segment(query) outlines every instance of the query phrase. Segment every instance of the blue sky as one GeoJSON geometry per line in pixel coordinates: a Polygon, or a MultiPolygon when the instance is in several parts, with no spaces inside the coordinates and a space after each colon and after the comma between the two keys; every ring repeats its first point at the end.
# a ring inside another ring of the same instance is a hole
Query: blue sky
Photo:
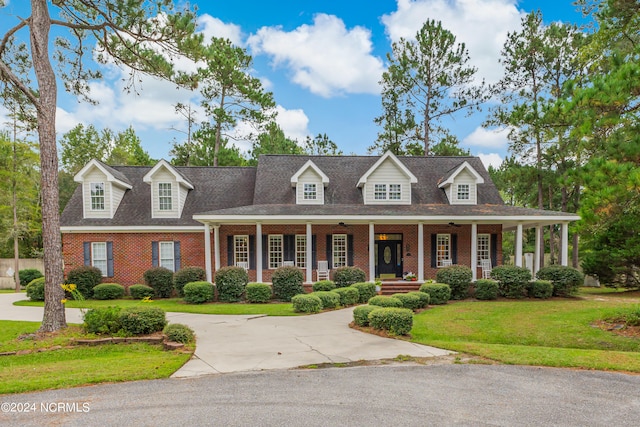
{"type": "MultiPolygon", "coordinates": [[[[288,136],[302,142],[305,136],[325,133],[347,154],[365,154],[374,141],[379,130],[372,120],[381,113],[378,81],[386,66],[386,57],[392,42],[401,37],[412,37],[426,19],[438,20],[468,47],[472,63],[489,83],[501,77],[499,53],[507,33],[518,29],[521,17],[532,10],[541,9],[545,21],[580,22],[582,18],[570,0],[519,1],[515,0],[275,0],[250,0],[233,2],[226,0],[195,1],[199,10],[199,29],[207,36],[227,37],[254,56],[254,75],[262,80],[266,88],[273,92],[279,113],[277,120],[288,136]]],[[[184,129],[186,124],[174,111],[175,102],[198,104],[198,94],[176,89],[173,85],[148,78],[143,79],[138,95],[123,93],[121,81],[126,70],[104,68],[104,79],[91,83],[93,97],[100,103],[96,106],[79,102],[65,93],[60,93],[57,123],[58,134],[62,135],[79,123],[120,130],[132,125],[142,140],[144,148],[155,158],[168,158],[172,140],[183,140],[183,134],[172,129],[184,129]]],[[[473,155],[479,155],[486,164],[497,164],[508,154],[505,134],[482,129],[483,112],[469,117],[459,115],[446,123],[473,155]]],[[[4,33],[14,14],[27,15],[25,0],[12,0],[0,13],[0,30],[4,33]]],[[[248,143],[238,142],[239,147],[246,151],[248,143]]]]}

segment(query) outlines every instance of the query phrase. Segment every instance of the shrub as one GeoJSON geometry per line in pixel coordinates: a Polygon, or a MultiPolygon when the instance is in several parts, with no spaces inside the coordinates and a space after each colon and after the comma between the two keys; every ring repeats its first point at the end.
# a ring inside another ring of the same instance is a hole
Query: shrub
{"type": "Polygon", "coordinates": [[[184,295],[184,301],[190,304],[200,304],[208,302],[213,301],[215,294],[215,286],[209,282],[203,281],[196,282],[192,282],[188,283],[183,287],[184,295]]]}
{"type": "Polygon", "coordinates": [[[188,283],[202,281],[206,281],[206,271],[199,267],[190,266],[192,267],[185,267],[174,273],[173,278],[173,284],[175,289],[180,297],[184,297],[183,290],[184,286],[188,283]]]}
{"type": "Polygon", "coordinates": [[[445,284],[437,283],[426,283],[420,286],[420,291],[429,294],[430,298],[430,304],[439,305],[446,304],[450,298],[451,294],[451,290],[449,286],[445,284]]]}
{"type": "Polygon", "coordinates": [[[318,296],[311,294],[298,294],[290,298],[295,312],[311,313],[315,313],[321,311],[323,306],[321,300],[318,296]]]}
{"type": "Polygon", "coordinates": [[[549,298],[553,295],[554,287],[551,281],[545,280],[537,280],[530,283],[530,289],[529,296],[531,297],[545,299],[549,298]]]}
{"type": "Polygon", "coordinates": [[[411,331],[413,324],[413,313],[410,309],[404,308],[399,308],[390,307],[377,310],[373,310],[369,315],[369,323],[373,328],[377,329],[388,330],[391,334],[402,335],[406,335],[411,331]]]}
{"type": "Polygon", "coordinates": [[[330,280],[323,280],[321,281],[315,282],[312,286],[312,288],[314,292],[319,291],[331,291],[337,288],[334,282],[330,280]]]}
{"type": "Polygon", "coordinates": [[[430,297],[428,293],[416,291],[412,291],[407,294],[414,295],[419,299],[419,309],[424,308],[425,308],[429,305],[430,301],[430,297]]]}
{"type": "Polygon", "coordinates": [[[44,277],[41,271],[37,269],[23,269],[18,272],[20,284],[21,287],[24,287],[30,283],[35,279],[39,278],[44,277]]]}
{"type": "Polygon", "coordinates": [[[499,290],[499,286],[497,281],[489,279],[480,279],[476,281],[475,297],[479,300],[493,300],[497,299],[499,290]]]}
{"type": "Polygon", "coordinates": [[[337,287],[346,287],[351,285],[355,283],[363,282],[366,280],[366,276],[365,272],[361,269],[357,267],[347,266],[343,266],[345,267],[340,267],[335,270],[333,280],[337,287]]]}
{"type": "Polygon", "coordinates": [[[280,267],[273,272],[272,279],[273,291],[275,298],[284,301],[292,301],[293,296],[304,293],[303,282],[304,278],[301,270],[295,267],[285,266],[287,267],[280,267]]]}
{"type": "Polygon", "coordinates": [[[492,278],[498,281],[499,285],[499,295],[508,298],[521,298],[524,296],[528,282],[531,280],[531,273],[527,268],[508,265],[504,265],[493,268],[491,275],[492,278]]]}
{"type": "Polygon", "coordinates": [[[125,290],[123,286],[119,284],[115,283],[105,283],[97,285],[93,288],[93,298],[99,300],[110,300],[122,298],[124,296],[125,290]]]}
{"type": "Polygon", "coordinates": [[[68,274],[66,281],[66,283],[71,283],[76,284],[76,288],[85,299],[91,298],[93,294],[93,288],[102,282],[102,273],[98,268],[91,266],[80,266],[71,270],[68,274]]]}
{"type": "Polygon", "coordinates": [[[375,284],[371,282],[361,282],[355,283],[350,287],[356,288],[359,292],[359,296],[358,303],[367,303],[370,298],[376,296],[375,284]]]}
{"type": "Polygon", "coordinates": [[[369,325],[369,320],[368,316],[372,311],[382,309],[378,306],[366,305],[355,307],[353,311],[354,323],[358,326],[364,327],[369,325]]]}
{"type": "Polygon", "coordinates": [[[553,295],[565,297],[574,295],[578,290],[578,289],[584,282],[584,277],[581,272],[571,267],[565,266],[554,265],[542,268],[537,272],[536,276],[538,279],[551,281],[553,285],[553,295]]]}
{"type": "Polygon", "coordinates": [[[187,344],[193,342],[195,339],[195,335],[192,329],[185,325],[175,323],[177,324],[169,324],[164,328],[163,332],[167,338],[167,340],[180,343],[187,344]]]}
{"type": "Polygon", "coordinates": [[[154,289],[149,286],[140,284],[136,284],[129,287],[129,293],[133,299],[143,299],[149,297],[149,298],[153,297],[155,293],[154,289]]]}
{"type": "Polygon", "coordinates": [[[403,304],[401,300],[390,296],[378,295],[369,299],[368,304],[383,307],[393,307],[402,308],[403,304]]]}
{"type": "Polygon", "coordinates": [[[26,287],[26,294],[28,298],[32,301],[44,301],[45,277],[40,277],[42,278],[37,278],[31,281],[26,287]]]}
{"type": "Polygon", "coordinates": [[[267,284],[263,283],[249,283],[246,287],[246,300],[251,303],[267,303],[271,301],[273,294],[271,287],[267,284]]]}
{"type": "Polygon", "coordinates": [[[436,277],[436,282],[448,284],[451,289],[451,299],[458,300],[464,299],[468,297],[470,287],[473,275],[472,276],[472,271],[469,267],[460,265],[455,265],[453,266],[445,267],[438,270],[436,277]]]}
{"type": "Polygon", "coordinates": [[[154,289],[155,296],[159,298],[170,298],[173,288],[173,272],[167,268],[161,267],[154,267],[144,272],[143,277],[146,285],[154,289]]]}
{"type": "Polygon", "coordinates": [[[340,295],[340,305],[345,306],[349,306],[357,304],[359,300],[359,293],[358,289],[352,286],[348,286],[350,287],[338,288],[332,291],[340,295]]]}
{"type": "Polygon", "coordinates": [[[123,330],[127,333],[133,335],[142,335],[162,331],[167,324],[165,311],[157,307],[139,306],[141,307],[128,307],[120,310],[118,318],[123,330]]]}
{"type": "Polygon", "coordinates": [[[215,275],[215,283],[218,293],[218,300],[222,302],[237,302],[241,300],[244,294],[246,286],[248,282],[248,273],[243,267],[229,266],[218,270],[215,275]]]}
{"type": "Polygon", "coordinates": [[[417,310],[422,308],[422,300],[418,296],[407,293],[396,293],[391,296],[398,299],[402,302],[402,307],[407,308],[413,310],[417,310]]]}
{"type": "Polygon", "coordinates": [[[340,295],[332,291],[318,291],[310,294],[316,296],[321,299],[323,309],[332,309],[337,307],[340,303],[340,295]]]}
{"type": "Polygon", "coordinates": [[[83,317],[85,330],[89,333],[114,335],[119,333],[122,328],[119,318],[121,308],[116,306],[111,306],[107,307],[101,307],[87,310],[83,317]]]}

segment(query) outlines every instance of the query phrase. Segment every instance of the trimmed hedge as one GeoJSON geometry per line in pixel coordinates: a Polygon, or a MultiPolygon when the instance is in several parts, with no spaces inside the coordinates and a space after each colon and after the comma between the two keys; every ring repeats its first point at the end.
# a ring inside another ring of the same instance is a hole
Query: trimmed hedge
{"type": "Polygon", "coordinates": [[[110,306],[108,307],[101,307],[87,310],[83,317],[85,330],[89,333],[113,335],[117,334],[121,331],[122,327],[119,319],[121,308],[117,306],[110,306]]]}
{"type": "Polygon", "coordinates": [[[75,284],[78,291],[86,299],[92,298],[93,293],[93,288],[102,282],[102,273],[98,268],[91,266],[80,266],[69,271],[66,281],[67,284],[75,284]]]}
{"type": "Polygon", "coordinates": [[[584,282],[584,275],[579,271],[571,267],[556,265],[541,268],[536,275],[538,279],[551,281],[553,285],[553,295],[556,296],[566,297],[574,295],[577,293],[578,289],[584,282]]]}
{"type": "Polygon", "coordinates": [[[146,285],[154,289],[156,298],[170,298],[173,290],[173,272],[167,268],[161,267],[154,267],[144,272],[143,276],[146,285]]]}
{"type": "Polygon", "coordinates": [[[125,290],[123,286],[119,284],[115,283],[101,283],[103,284],[96,285],[93,289],[93,298],[97,300],[110,300],[122,298],[125,294],[125,290]]]}
{"type": "Polygon", "coordinates": [[[213,301],[215,296],[215,286],[211,283],[206,281],[189,282],[183,287],[184,295],[184,301],[190,304],[200,304],[208,302],[213,301]]]}
{"type": "Polygon", "coordinates": [[[44,301],[45,277],[40,277],[42,278],[37,278],[31,281],[26,287],[26,294],[28,298],[32,301],[44,301]]]}
{"type": "Polygon", "coordinates": [[[496,300],[498,296],[499,292],[499,286],[497,281],[489,279],[477,279],[475,286],[475,298],[479,300],[496,300]]]}
{"type": "Polygon", "coordinates": [[[436,282],[441,283],[448,284],[451,289],[451,299],[456,300],[461,300],[468,297],[472,279],[473,278],[472,271],[469,267],[460,265],[454,265],[438,269],[436,276],[436,282]]]}
{"type": "Polygon", "coordinates": [[[553,295],[554,291],[554,287],[551,281],[545,280],[537,280],[530,283],[530,287],[529,296],[534,298],[547,299],[553,295]]]}
{"type": "Polygon", "coordinates": [[[273,291],[275,298],[284,301],[292,301],[293,296],[304,293],[303,282],[304,279],[302,271],[298,268],[289,266],[277,268],[273,273],[272,278],[273,291]]]}
{"type": "Polygon", "coordinates": [[[352,286],[348,286],[350,287],[338,288],[334,289],[332,292],[339,294],[340,298],[340,305],[345,306],[349,306],[357,304],[359,300],[359,293],[358,289],[352,286]]]}
{"type": "Polygon", "coordinates": [[[340,304],[340,295],[332,291],[318,291],[310,294],[316,296],[321,299],[323,309],[332,309],[338,307],[340,304]]]}
{"type": "Polygon", "coordinates": [[[399,308],[390,307],[377,310],[374,310],[368,315],[369,323],[373,328],[378,329],[385,330],[392,334],[399,335],[406,335],[411,331],[413,324],[413,314],[412,310],[405,308],[399,308]]]}
{"type": "Polygon", "coordinates": [[[129,293],[133,299],[143,299],[149,297],[149,298],[154,297],[155,293],[154,289],[149,286],[140,284],[135,284],[128,288],[129,293]]]}
{"type": "Polygon", "coordinates": [[[430,304],[435,305],[441,305],[447,303],[451,296],[451,290],[449,286],[445,284],[437,283],[424,283],[419,289],[419,291],[429,294],[430,298],[430,304]]]}
{"type": "Polygon", "coordinates": [[[311,313],[316,313],[322,311],[322,300],[318,296],[310,294],[297,294],[291,298],[292,305],[295,312],[311,313]]]}
{"type": "Polygon", "coordinates": [[[420,309],[425,308],[429,305],[430,301],[430,296],[428,293],[416,291],[411,291],[413,292],[408,292],[409,295],[414,295],[418,298],[420,302],[420,306],[419,307],[420,309]]]}
{"type": "Polygon", "coordinates": [[[40,278],[44,276],[40,270],[36,269],[21,269],[18,273],[20,284],[21,287],[25,287],[35,279],[40,278]]]}
{"type": "Polygon", "coordinates": [[[248,281],[248,273],[243,267],[229,266],[218,270],[215,275],[215,283],[218,293],[218,300],[221,302],[237,302],[242,300],[248,281]]]}
{"type": "Polygon", "coordinates": [[[404,308],[410,309],[414,311],[422,308],[422,299],[417,296],[412,294],[406,293],[397,293],[390,296],[399,299],[402,303],[404,308]]]}
{"type": "Polygon", "coordinates": [[[358,303],[367,303],[370,298],[376,296],[375,284],[371,282],[361,282],[355,283],[350,287],[356,288],[359,292],[359,296],[358,303]]]}
{"type": "Polygon", "coordinates": [[[390,296],[378,295],[369,299],[368,304],[383,307],[390,307],[403,308],[403,302],[397,298],[395,298],[390,296]]]}
{"type": "Polygon", "coordinates": [[[187,344],[195,341],[195,335],[193,330],[184,324],[177,324],[168,324],[163,330],[163,332],[167,338],[167,340],[180,343],[187,344]]]}
{"type": "Polygon", "coordinates": [[[330,280],[323,280],[321,281],[315,282],[312,286],[312,288],[313,292],[320,291],[331,291],[337,288],[334,282],[330,280]]]}
{"type": "Polygon", "coordinates": [[[369,325],[369,320],[368,316],[372,311],[382,309],[378,306],[366,305],[355,307],[353,311],[354,323],[358,326],[364,327],[369,325]]]}
{"type": "Polygon", "coordinates": [[[202,281],[206,281],[206,271],[200,267],[190,266],[189,267],[185,267],[174,273],[173,277],[173,281],[174,287],[180,297],[184,296],[183,290],[184,286],[188,283],[202,281]]]}
{"type": "Polygon", "coordinates": [[[499,295],[508,298],[521,298],[525,296],[526,289],[528,284],[531,279],[531,273],[527,268],[508,265],[502,265],[492,269],[491,277],[499,282],[499,295]]]}
{"type": "Polygon", "coordinates": [[[333,275],[333,280],[337,287],[346,287],[356,283],[364,282],[366,280],[366,276],[365,272],[361,269],[357,267],[348,266],[344,266],[336,269],[333,275]]]}
{"type": "Polygon", "coordinates": [[[273,294],[271,287],[267,284],[263,283],[248,283],[246,287],[246,300],[250,303],[267,303],[271,301],[273,294]]]}
{"type": "Polygon", "coordinates": [[[141,306],[139,307],[128,307],[121,310],[118,316],[118,319],[124,331],[129,334],[134,335],[143,335],[161,331],[167,324],[165,311],[157,307],[141,306]]]}

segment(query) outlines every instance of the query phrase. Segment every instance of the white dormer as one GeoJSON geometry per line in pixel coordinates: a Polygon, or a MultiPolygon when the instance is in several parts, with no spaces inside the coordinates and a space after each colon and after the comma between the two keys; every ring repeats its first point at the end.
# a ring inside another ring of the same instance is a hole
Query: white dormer
{"type": "Polygon", "coordinates": [[[112,168],[97,160],[93,159],[78,172],[74,177],[74,181],[82,184],[83,206],[83,218],[113,218],[127,189],[133,188],[125,176],[112,168]]]}
{"type": "Polygon", "coordinates": [[[462,164],[451,173],[439,184],[439,188],[443,188],[447,195],[448,199],[452,205],[473,205],[477,204],[477,184],[483,184],[484,180],[480,174],[465,160],[462,164]]]}
{"type": "Polygon", "coordinates": [[[143,178],[144,182],[150,184],[151,188],[151,202],[152,218],[179,218],[182,213],[188,192],[194,188],[192,184],[186,179],[171,165],[163,159],[158,162],[143,178]]]}
{"type": "Polygon", "coordinates": [[[411,204],[411,184],[417,183],[417,177],[390,151],[388,151],[358,180],[357,187],[363,189],[363,198],[365,204],[411,204]]]}
{"type": "Polygon", "coordinates": [[[309,160],[291,177],[291,184],[296,190],[296,204],[324,204],[325,187],[329,184],[329,178],[313,161],[309,160]]]}

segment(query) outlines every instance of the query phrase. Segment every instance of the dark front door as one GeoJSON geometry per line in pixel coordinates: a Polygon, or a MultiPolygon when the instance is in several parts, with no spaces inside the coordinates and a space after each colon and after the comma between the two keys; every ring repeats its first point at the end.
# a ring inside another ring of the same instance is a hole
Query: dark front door
{"type": "Polygon", "coordinates": [[[394,277],[402,277],[402,241],[392,240],[381,240],[376,242],[377,244],[377,277],[385,278],[385,276],[394,275],[394,277]]]}

